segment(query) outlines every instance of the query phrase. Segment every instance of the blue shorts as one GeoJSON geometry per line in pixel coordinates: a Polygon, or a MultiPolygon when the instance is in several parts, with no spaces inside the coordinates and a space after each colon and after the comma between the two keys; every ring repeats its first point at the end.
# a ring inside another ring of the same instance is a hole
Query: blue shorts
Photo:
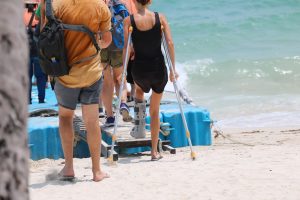
{"type": "Polygon", "coordinates": [[[89,87],[79,88],[69,88],[63,85],[58,81],[56,81],[54,88],[58,104],[63,107],[68,109],[75,110],[76,108],[77,103],[80,103],[86,105],[95,104],[99,104],[99,96],[102,88],[102,84],[103,78],[101,78],[96,82],[89,87]]]}

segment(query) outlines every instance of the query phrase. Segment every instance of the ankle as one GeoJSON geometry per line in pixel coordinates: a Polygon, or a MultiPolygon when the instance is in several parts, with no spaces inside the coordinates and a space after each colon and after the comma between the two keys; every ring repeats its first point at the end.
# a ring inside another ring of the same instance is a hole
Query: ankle
{"type": "Polygon", "coordinates": [[[100,167],[92,167],[92,171],[94,174],[99,173],[101,173],[101,171],[100,167]]]}

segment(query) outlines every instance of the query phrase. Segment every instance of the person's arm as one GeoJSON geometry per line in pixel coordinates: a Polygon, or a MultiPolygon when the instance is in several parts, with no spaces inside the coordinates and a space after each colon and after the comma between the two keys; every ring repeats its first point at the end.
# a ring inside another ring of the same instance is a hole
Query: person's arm
{"type": "MultiPolygon", "coordinates": [[[[131,26],[130,21],[130,17],[126,17],[123,22],[124,38],[124,45],[122,57],[123,58],[122,61],[123,59],[123,64],[125,64],[125,59],[127,48],[128,39],[129,33],[129,27],[131,26]]],[[[131,53],[131,45],[128,52],[130,56],[131,53]]]]}
{"type": "Polygon", "coordinates": [[[124,6],[125,4],[125,6],[130,14],[132,14],[130,3],[128,0],[120,0],[120,1],[124,6]]]}
{"type": "MultiPolygon", "coordinates": [[[[173,40],[171,35],[171,31],[169,25],[165,16],[161,14],[159,14],[161,22],[164,28],[163,30],[166,38],[166,42],[168,46],[170,56],[173,67],[173,71],[175,76],[175,79],[177,79],[179,75],[178,74],[176,71],[175,64],[175,52],[173,40]]],[[[170,72],[170,79],[173,83],[174,80],[174,77],[170,72]]]]}
{"type": "Polygon", "coordinates": [[[45,0],[41,0],[40,3],[40,16],[41,14],[40,21],[41,25],[40,26],[40,30],[42,30],[45,25],[46,21],[45,12],[45,0]]]}
{"type": "Polygon", "coordinates": [[[138,12],[137,11],[134,2],[133,4],[133,0],[121,0],[128,10],[130,14],[134,14],[138,12]]]}
{"type": "MultiPolygon", "coordinates": [[[[112,35],[110,30],[111,28],[111,16],[109,8],[105,5],[106,6],[102,6],[100,11],[101,15],[101,18],[99,28],[98,30],[100,35],[100,39],[98,42],[100,46],[100,48],[107,48],[110,44],[112,40],[112,35]]],[[[103,2],[100,2],[104,4],[105,4],[104,0],[103,2]]]]}
{"type": "Polygon", "coordinates": [[[101,34],[101,38],[98,42],[101,48],[102,49],[107,48],[110,44],[112,40],[112,35],[110,31],[106,31],[102,33],[101,34]]]}

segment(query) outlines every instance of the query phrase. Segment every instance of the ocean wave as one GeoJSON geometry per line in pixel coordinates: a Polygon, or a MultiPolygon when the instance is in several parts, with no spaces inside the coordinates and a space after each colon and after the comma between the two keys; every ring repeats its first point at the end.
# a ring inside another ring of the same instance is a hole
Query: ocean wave
{"type": "MultiPolygon", "coordinates": [[[[232,117],[238,117],[242,114],[248,115],[263,113],[271,113],[270,118],[266,114],[266,118],[273,120],[272,115],[276,112],[284,112],[291,109],[299,111],[300,77],[299,33],[300,29],[300,6],[299,1],[291,0],[255,0],[251,1],[237,0],[218,0],[212,1],[206,0],[202,1],[196,0],[183,1],[173,0],[161,0],[152,2],[152,8],[165,14],[171,27],[177,59],[176,67],[180,75],[179,82],[187,91],[195,103],[206,108],[220,119],[232,117]]],[[[263,118],[258,117],[255,121],[245,123],[254,124],[260,124],[259,120],[263,118]]],[[[172,90],[173,86],[169,83],[167,87],[172,90]]]]}
{"type": "Polygon", "coordinates": [[[196,98],[204,93],[209,96],[232,95],[242,95],[249,94],[253,95],[278,94],[299,94],[300,90],[299,86],[300,80],[300,69],[299,64],[294,61],[298,59],[298,57],[294,55],[293,59],[280,58],[253,60],[240,59],[224,61],[217,61],[210,58],[203,59],[199,59],[192,61],[177,63],[177,68],[181,76],[180,82],[191,94],[192,98],[196,98]]]}
{"type": "Polygon", "coordinates": [[[199,59],[193,61],[189,61],[180,63],[181,68],[183,68],[188,75],[196,76],[203,78],[224,78],[228,77],[245,78],[252,78],[256,79],[265,78],[270,78],[274,77],[279,78],[281,77],[285,79],[286,76],[293,77],[300,75],[300,69],[297,61],[300,60],[300,56],[295,56],[291,57],[287,57],[281,58],[253,60],[241,59],[232,60],[224,61],[215,61],[211,58],[199,59]]]}

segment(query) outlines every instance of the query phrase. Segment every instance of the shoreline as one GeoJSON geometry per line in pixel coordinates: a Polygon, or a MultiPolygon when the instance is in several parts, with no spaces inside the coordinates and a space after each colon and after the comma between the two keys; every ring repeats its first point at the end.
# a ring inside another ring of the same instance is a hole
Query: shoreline
{"type": "MultiPolygon", "coordinates": [[[[45,159],[38,161],[30,161],[30,194],[32,200],[49,199],[137,199],[219,199],[223,200],[244,199],[283,199],[296,200],[300,195],[300,127],[286,127],[279,130],[268,128],[257,130],[235,130],[223,129],[224,138],[220,136],[213,139],[213,145],[193,147],[198,156],[195,161],[191,161],[189,147],[177,148],[177,154],[163,153],[164,158],[156,162],[151,162],[149,152],[133,155],[121,156],[116,166],[109,166],[104,158],[101,158],[103,170],[109,173],[111,177],[99,183],[92,182],[91,165],[90,159],[74,159],[74,166],[77,179],[74,183],[59,181],[55,179],[46,179],[49,175],[57,173],[62,167],[62,159],[56,160],[45,159]]],[[[212,130],[212,138],[215,135],[212,130]]]]}

